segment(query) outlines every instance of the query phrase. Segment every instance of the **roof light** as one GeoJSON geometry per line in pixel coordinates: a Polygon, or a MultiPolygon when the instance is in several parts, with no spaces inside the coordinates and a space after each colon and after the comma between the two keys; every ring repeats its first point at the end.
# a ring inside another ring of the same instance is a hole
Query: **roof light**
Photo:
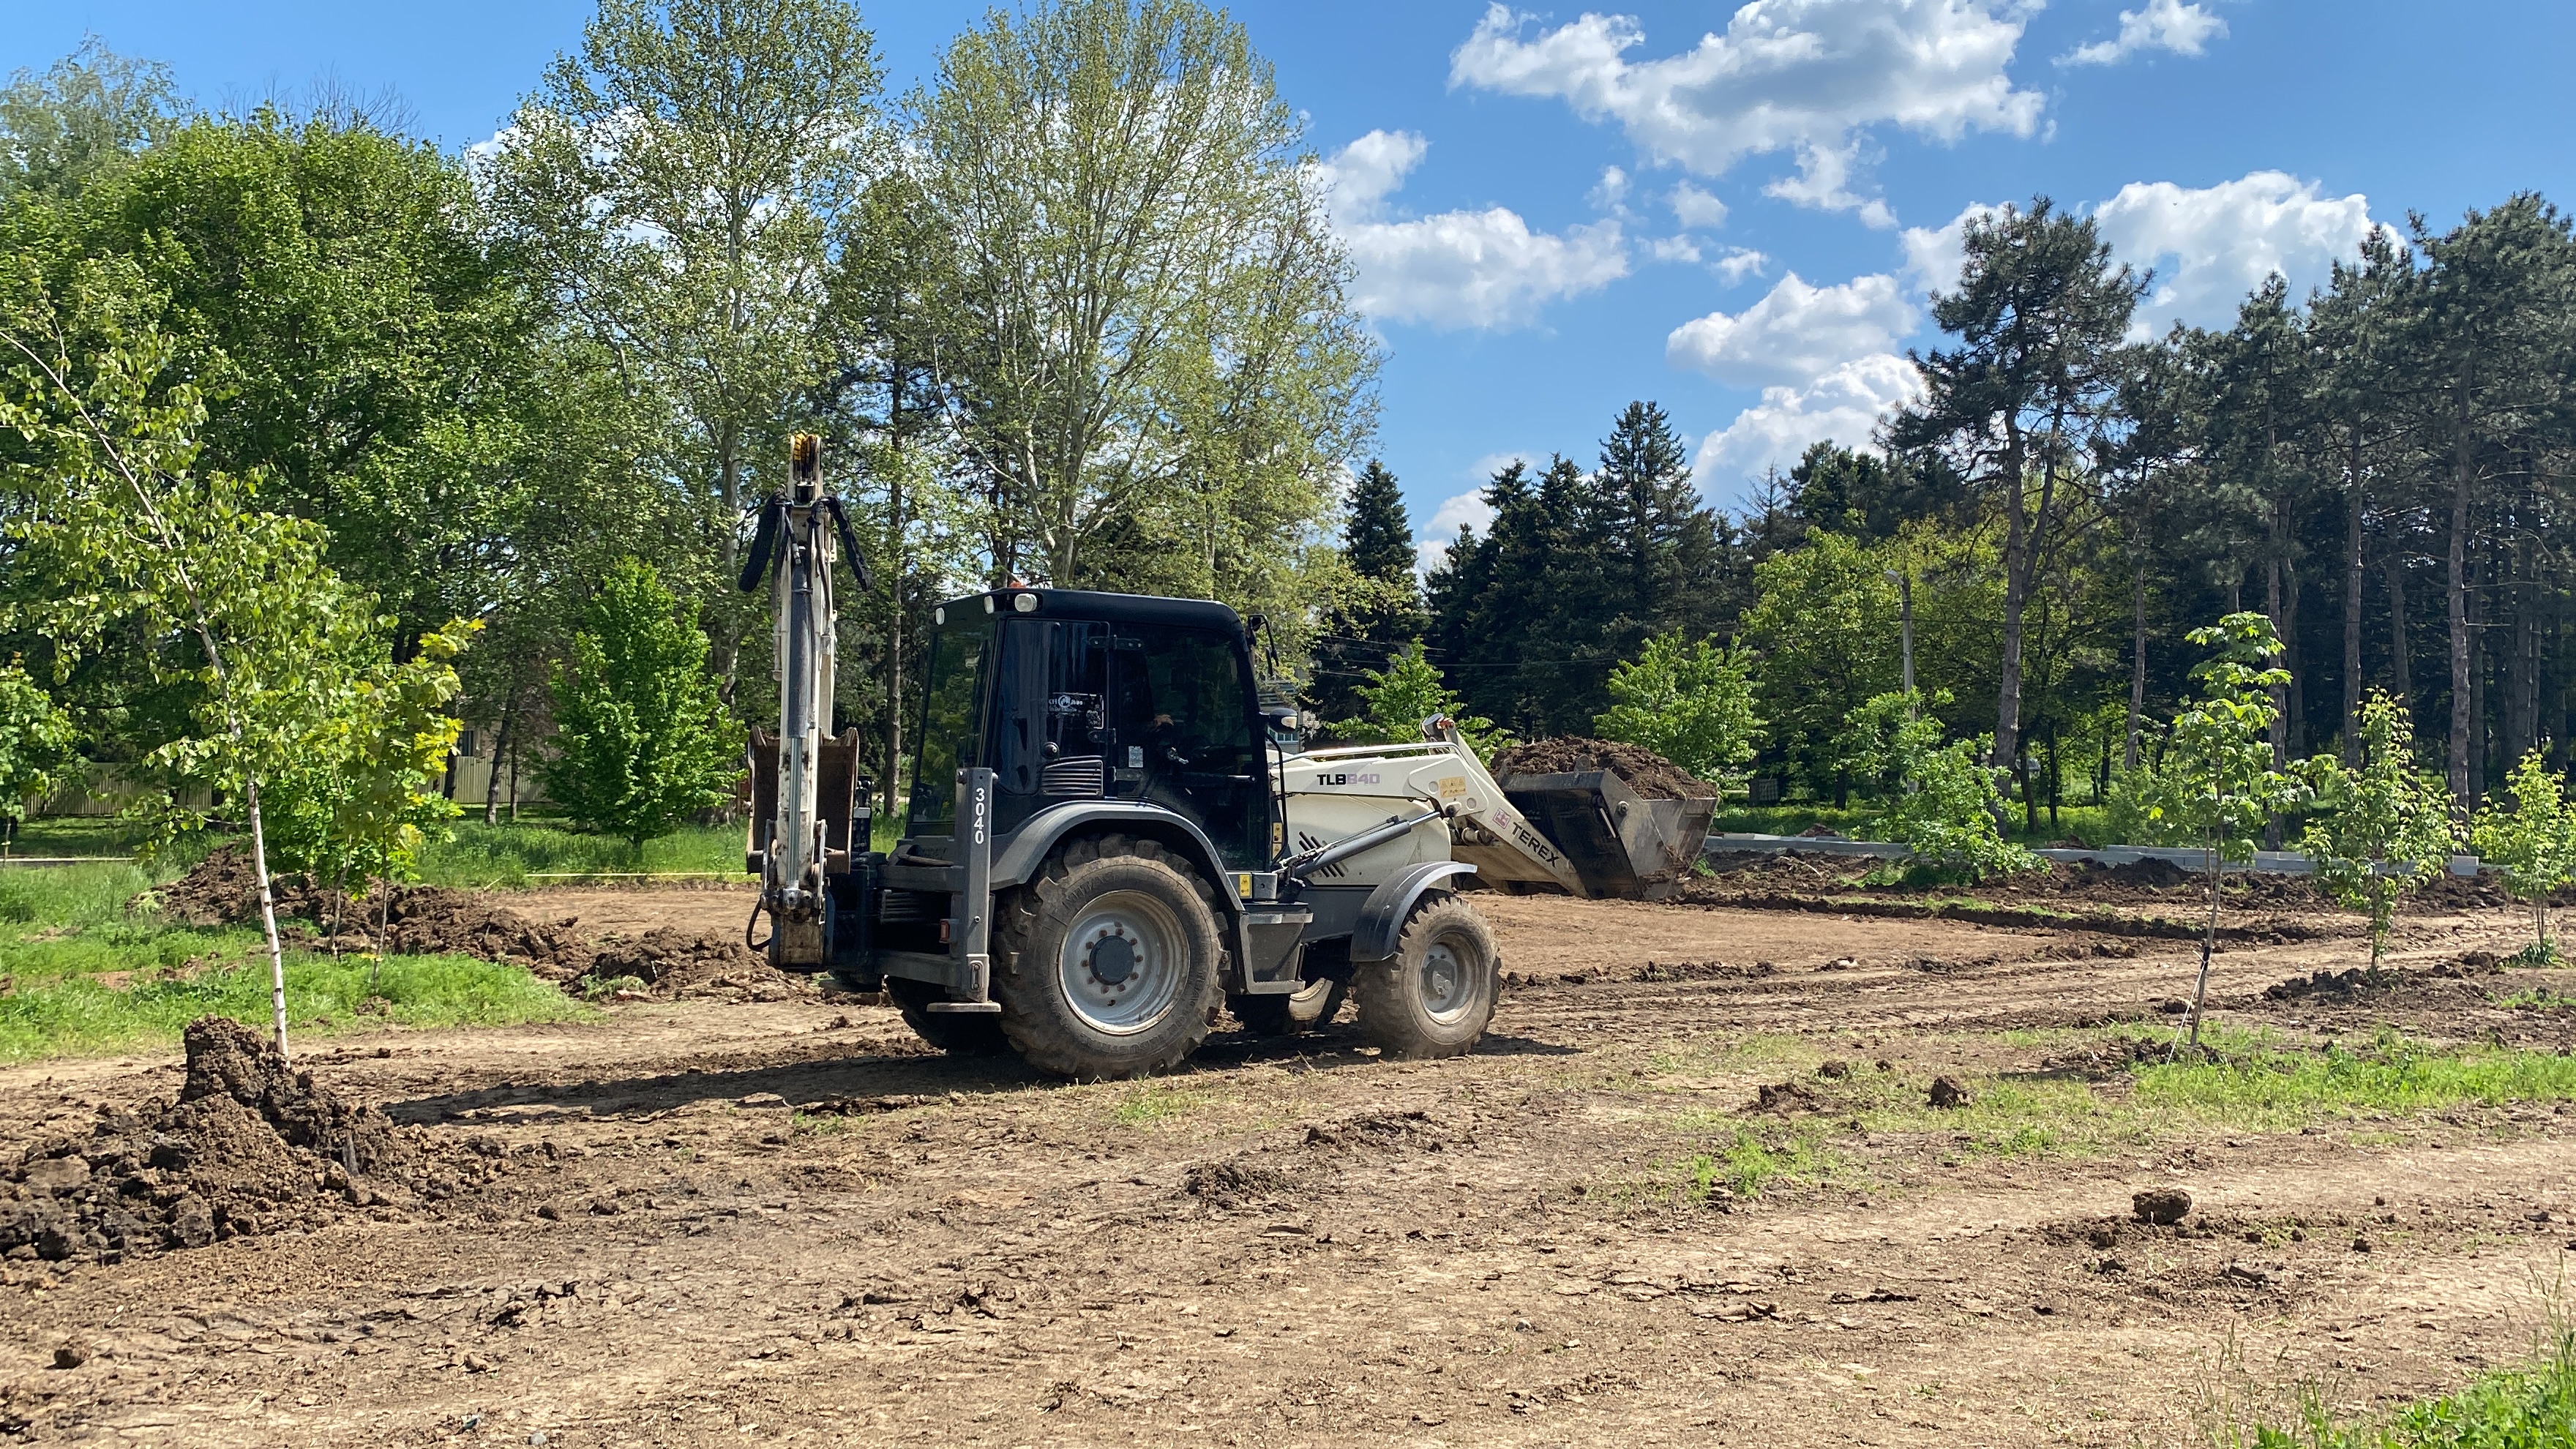
{"type": "Polygon", "coordinates": [[[1037,595],[1033,593],[1021,593],[1014,596],[1013,607],[1017,613],[1032,613],[1037,610],[1039,602],[1037,595]]]}

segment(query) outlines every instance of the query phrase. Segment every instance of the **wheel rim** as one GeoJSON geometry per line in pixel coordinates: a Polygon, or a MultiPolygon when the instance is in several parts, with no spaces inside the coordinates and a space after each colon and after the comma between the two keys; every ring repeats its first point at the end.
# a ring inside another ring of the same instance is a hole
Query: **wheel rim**
{"type": "Polygon", "coordinates": [[[1112,892],[1093,902],[1067,935],[1059,959],[1059,984],[1069,1008],[1089,1027],[1110,1035],[1131,1035],[1150,1029],[1168,1014],[1177,996],[1188,943],[1178,918],[1161,902],[1137,891],[1112,892]]]}
{"type": "Polygon", "coordinates": [[[1459,1021],[1471,1009],[1475,998],[1474,969],[1480,957],[1471,944],[1452,936],[1444,935],[1429,943],[1414,981],[1425,1014],[1444,1025],[1459,1021]]]}

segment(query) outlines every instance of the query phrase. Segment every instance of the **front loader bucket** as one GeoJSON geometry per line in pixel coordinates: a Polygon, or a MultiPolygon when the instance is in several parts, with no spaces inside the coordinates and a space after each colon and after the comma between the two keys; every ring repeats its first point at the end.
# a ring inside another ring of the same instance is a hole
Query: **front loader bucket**
{"type": "Polygon", "coordinates": [[[1591,896],[1654,899],[1678,889],[1679,878],[1700,854],[1718,802],[1713,799],[1649,799],[1639,796],[1611,771],[1597,770],[1539,775],[1514,775],[1499,781],[1507,800],[1565,854],[1591,896]]]}

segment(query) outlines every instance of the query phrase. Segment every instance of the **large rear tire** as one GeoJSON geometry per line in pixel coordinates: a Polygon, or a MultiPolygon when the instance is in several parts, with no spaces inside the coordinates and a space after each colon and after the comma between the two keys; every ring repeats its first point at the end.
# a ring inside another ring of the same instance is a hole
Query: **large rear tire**
{"type": "Polygon", "coordinates": [[[1114,835],[1069,842],[1052,855],[1035,880],[996,903],[992,988],[1003,1007],[1001,1030],[1032,1066],[1077,1080],[1124,1079],[1164,1070],[1194,1051],[1209,1034],[1221,996],[1225,955],[1211,886],[1157,842],[1114,835]]]}
{"type": "Polygon", "coordinates": [[[1352,981],[1362,1036],[1388,1056],[1412,1059],[1444,1058],[1468,1053],[1480,1042],[1496,1005],[1499,953],[1491,933],[1480,915],[1453,893],[1438,892],[1418,901],[1403,928],[1393,957],[1359,965],[1352,981]]]}
{"type": "Polygon", "coordinates": [[[889,976],[884,980],[884,990],[900,1010],[905,1022],[923,1041],[946,1053],[963,1056],[995,1055],[1008,1050],[1009,1043],[1003,1036],[997,1016],[989,1013],[934,1013],[927,1009],[930,1003],[948,999],[945,989],[934,984],[889,976]]]}

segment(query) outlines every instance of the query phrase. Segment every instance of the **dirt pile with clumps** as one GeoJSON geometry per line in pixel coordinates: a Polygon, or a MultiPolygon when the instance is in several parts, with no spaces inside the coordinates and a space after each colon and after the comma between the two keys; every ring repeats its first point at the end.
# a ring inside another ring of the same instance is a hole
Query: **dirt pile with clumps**
{"type": "Polygon", "coordinates": [[[1580,736],[1562,736],[1510,747],[1497,753],[1491,762],[1491,773],[1508,788],[1510,777],[1516,774],[1538,775],[1603,770],[1612,773],[1640,796],[1652,799],[1710,799],[1719,796],[1718,788],[1696,778],[1660,754],[1640,746],[1580,736]]]}
{"type": "MultiPolygon", "coordinates": [[[[313,887],[301,877],[276,877],[271,884],[284,938],[292,945],[359,953],[382,948],[395,954],[464,956],[523,968],[543,980],[608,999],[688,998],[767,1002],[813,993],[812,983],[779,971],[737,938],[664,927],[630,940],[611,935],[593,944],[578,934],[574,918],[539,920],[473,892],[437,886],[403,886],[380,898],[353,900],[338,892],[313,887]]],[[[148,894],[165,914],[192,925],[230,924],[256,920],[259,905],[255,872],[247,854],[226,847],[178,880],[148,894]]]]}
{"type": "Polygon", "coordinates": [[[382,1112],[344,1102],[306,1072],[292,1071],[271,1042],[231,1019],[206,1016],[185,1028],[186,1078],[178,1100],[154,1099],[132,1113],[103,1109],[88,1136],[36,1144],[0,1176],[0,1255],[15,1258],[112,1260],[206,1245],[222,1239],[321,1227],[354,1208],[410,1201],[425,1180],[429,1157],[382,1112]]]}
{"type": "Polygon", "coordinates": [[[810,981],[781,972],[739,940],[663,926],[631,941],[614,937],[601,941],[592,954],[588,975],[595,985],[624,979],[643,983],[653,996],[664,998],[710,998],[774,1001],[815,993],[810,981]]]}
{"type": "MultiPolygon", "coordinates": [[[[191,926],[226,925],[256,920],[259,913],[259,892],[255,864],[250,855],[232,846],[218,849],[180,878],[137,897],[132,906],[156,905],[167,918],[191,926]]],[[[272,898],[281,919],[316,909],[321,903],[300,879],[280,876],[272,878],[272,898]]]]}

